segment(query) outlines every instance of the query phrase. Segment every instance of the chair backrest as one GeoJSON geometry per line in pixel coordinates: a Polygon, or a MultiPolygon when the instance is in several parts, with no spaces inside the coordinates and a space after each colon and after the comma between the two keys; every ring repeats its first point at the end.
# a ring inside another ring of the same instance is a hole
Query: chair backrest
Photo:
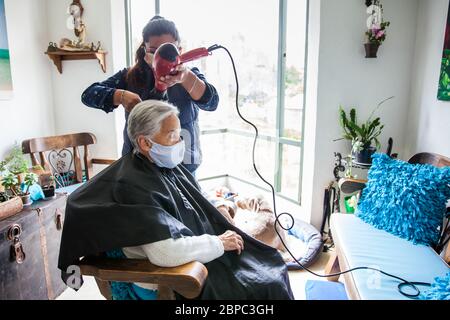
{"type": "Polygon", "coordinates": [[[85,179],[88,180],[93,176],[93,165],[88,146],[96,143],[96,137],[91,133],[76,133],[72,134],[37,138],[30,139],[22,141],[22,150],[24,154],[30,154],[31,160],[33,166],[40,165],[47,171],[51,172],[62,186],[66,186],[71,184],[83,182],[83,170],[78,147],[83,146],[84,158],[83,156],[85,179]],[[71,177],[68,179],[69,173],[71,177]]]}

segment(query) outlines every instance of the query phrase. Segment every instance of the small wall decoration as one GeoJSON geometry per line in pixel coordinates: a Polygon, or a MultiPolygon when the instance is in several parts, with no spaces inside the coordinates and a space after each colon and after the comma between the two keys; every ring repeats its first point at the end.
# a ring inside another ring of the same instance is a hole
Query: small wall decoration
{"type": "Polygon", "coordinates": [[[66,38],[62,38],[59,42],[59,49],[69,51],[97,51],[101,50],[101,45],[99,41],[96,46],[92,43],[86,43],[86,34],[87,30],[85,25],[82,19],[84,8],[79,0],[73,0],[73,2],[69,5],[68,10],[70,16],[67,21],[67,27],[73,31],[77,39],[73,40],[66,38]]]}
{"type": "Polygon", "coordinates": [[[367,41],[364,46],[366,51],[366,58],[376,58],[379,47],[386,38],[386,30],[390,23],[389,21],[383,21],[383,8],[380,0],[365,0],[367,7],[367,12],[369,16],[367,20],[367,28],[366,35],[367,41]]]}
{"type": "Polygon", "coordinates": [[[440,76],[438,91],[438,100],[446,101],[450,101],[450,3],[448,12],[446,30],[444,43],[442,60],[440,76]]]}
{"type": "Polygon", "coordinates": [[[0,100],[4,100],[9,99],[12,97],[13,90],[11,73],[10,60],[10,54],[9,49],[6,22],[6,16],[5,11],[4,0],[0,0],[0,100]]]}
{"type": "Polygon", "coordinates": [[[102,49],[101,42],[98,40],[96,46],[93,41],[89,43],[86,39],[87,28],[82,19],[84,8],[79,0],[72,0],[67,9],[67,14],[70,15],[67,19],[66,27],[70,30],[73,31],[76,37],[75,39],[63,38],[57,43],[55,42],[50,42],[46,52],[45,52],[54,63],[60,73],[62,73],[62,60],[78,60],[97,59],[104,73],[106,70],[106,63],[105,56],[107,52],[102,49]]]}

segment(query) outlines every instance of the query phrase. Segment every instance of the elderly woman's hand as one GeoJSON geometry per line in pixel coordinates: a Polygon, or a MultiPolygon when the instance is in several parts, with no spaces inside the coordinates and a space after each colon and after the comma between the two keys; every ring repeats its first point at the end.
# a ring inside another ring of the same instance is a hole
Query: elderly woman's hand
{"type": "Polygon", "coordinates": [[[236,233],[236,232],[229,230],[226,231],[226,232],[221,235],[218,236],[219,238],[222,242],[225,251],[233,251],[237,250],[239,255],[244,249],[244,242],[241,236],[236,233]]]}

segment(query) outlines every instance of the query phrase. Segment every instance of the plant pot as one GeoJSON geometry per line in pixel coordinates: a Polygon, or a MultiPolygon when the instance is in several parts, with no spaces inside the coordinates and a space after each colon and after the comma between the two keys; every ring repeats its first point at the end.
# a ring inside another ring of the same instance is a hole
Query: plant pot
{"type": "Polygon", "coordinates": [[[22,200],[18,197],[15,197],[7,201],[3,202],[0,203],[0,220],[2,220],[14,215],[20,212],[23,208],[23,204],[22,200]]]}
{"type": "Polygon", "coordinates": [[[368,146],[370,147],[366,147],[362,150],[358,152],[355,152],[355,161],[356,163],[365,164],[371,164],[372,162],[372,155],[376,152],[376,148],[374,147],[368,146]]]}
{"type": "Polygon", "coordinates": [[[21,196],[20,197],[22,201],[23,205],[23,206],[27,206],[32,204],[31,195],[29,194],[21,196]]]}
{"type": "Polygon", "coordinates": [[[45,199],[49,199],[54,197],[55,195],[55,189],[52,185],[51,187],[45,188],[42,189],[45,197],[45,199]]]}
{"type": "Polygon", "coordinates": [[[377,58],[377,53],[379,46],[379,44],[375,43],[368,43],[364,44],[364,45],[366,53],[366,58],[377,58]]]}

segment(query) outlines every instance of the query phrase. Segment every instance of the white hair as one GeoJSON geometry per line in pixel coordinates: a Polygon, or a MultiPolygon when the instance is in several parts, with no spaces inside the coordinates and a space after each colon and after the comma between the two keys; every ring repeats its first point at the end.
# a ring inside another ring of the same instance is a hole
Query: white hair
{"type": "Polygon", "coordinates": [[[160,131],[162,123],[165,119],[171,115],[175,115],[178,116],[179,112],[176,107],[166,102],[157,100],[147,100],[142,102],[141,102],[134,107],[129,115],[127,123],[127,134],[136,151],[139,150],[137,138],[142,135],[151,138],[160,131]]]}

